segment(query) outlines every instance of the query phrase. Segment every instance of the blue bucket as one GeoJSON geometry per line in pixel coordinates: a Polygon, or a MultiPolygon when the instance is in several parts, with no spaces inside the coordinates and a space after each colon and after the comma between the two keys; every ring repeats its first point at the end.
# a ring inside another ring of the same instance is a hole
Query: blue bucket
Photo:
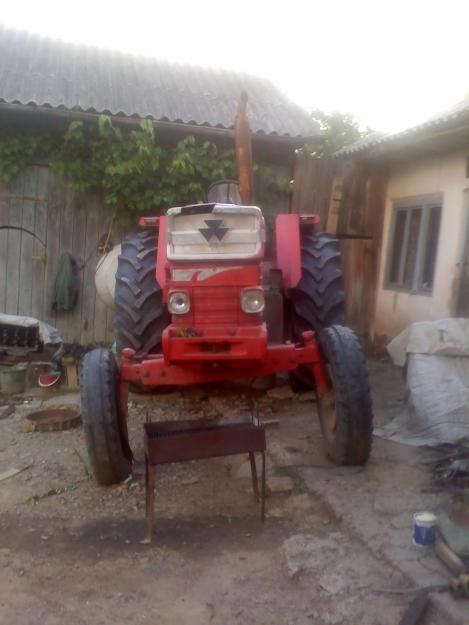
{"type": "Polygon", "coordinates": [[[413,544],[420,547],[430,546],[435,545],[437,520],[436,515],[430,512],[419,512],[414,514],[413,521],[413,544]]]}

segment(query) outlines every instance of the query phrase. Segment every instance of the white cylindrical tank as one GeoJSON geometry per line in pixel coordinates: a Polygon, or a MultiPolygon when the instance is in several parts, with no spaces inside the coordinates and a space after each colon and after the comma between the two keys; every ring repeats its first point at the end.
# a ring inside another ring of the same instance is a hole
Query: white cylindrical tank
{"type": "Polygon", "coordinates": [[[109,308],[114,308],[115,276],[117,270],[118,258],[121,252],[121,245],[116,245],[112,250],[100,258],[97,264],[95,275],[95,284],[98,295],[102,302],[109,308]]]}

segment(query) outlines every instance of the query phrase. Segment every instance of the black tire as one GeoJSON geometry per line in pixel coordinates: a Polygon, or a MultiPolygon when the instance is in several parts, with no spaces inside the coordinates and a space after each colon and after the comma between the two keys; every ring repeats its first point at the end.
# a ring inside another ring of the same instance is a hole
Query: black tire
{"type": "Polygon", "coordinates": [[[332,391],[318,400],[318,409],[321,427],[325,442],[327,454],[338,465],[362,465],[366,463],[371,453],[373,424],[372,404],[366,362],[357,337],[351,329],[343,326],[333,326],[320,331],[318,338],[320,348],[327,361],[332,385],[332,391]]]}
{"type": "Polygon", "coordinates": [[[93,472],[97,482],[102,485],[109,485],[121,482],[128,477],[131,471],[131,454],[127,436],[126,415],[119,409],[118,394],[118,373],[115,358],[111,351],[103,348],[98,348],[89,352],[84,356],[81,366],[81,379],[80,383],[81,401],[81,412],[88,455],[93,472]]]}
{"type": "MultiPolygon", "coordinates": [[[[337,240],[327,233],[314,233],[308,228],[304,228],[301,233],[301,261],[302,269],[300,282],[291,294],[291,325],[292,341],[300,342],[304,331],[313,330],[318,332],[324,328],[334,325],[345,325],[345,303],[341,262],[341,256],[337,240]]],[[[315,385],[310,368],[301,367],[291,374],[290,379],[294,390],[299,391],[314,389],[315,385]]]]}
{"type": "Polygon", "coordinates": [[[116,342],[117,353],[121,352],[123,348],[129,347],[135,350],[137,354],[145,354],[158,349],[161,343],[161,336],[164,329],[169,323],[167,312],[164,306],[162,290],[155,277],[157,244],[157,235],[155,230],[151,230],[129,235],[122,244],[122,251],[118,259],[118,266],[116,274],[115,301],[116,312],[115,316],[116,342]]]}

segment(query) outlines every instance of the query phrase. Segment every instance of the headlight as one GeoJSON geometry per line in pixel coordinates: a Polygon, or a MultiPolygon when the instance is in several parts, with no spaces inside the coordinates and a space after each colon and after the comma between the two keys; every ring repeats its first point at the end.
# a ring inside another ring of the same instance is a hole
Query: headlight
{"type": "Polygon", "coordinates": [[[263,311],[265,303],[264,293],[261,288],[252,288],[243,290],[241,297],[241,304],[242,310],[246,313],[259,313],[263,311]]]}
{"type": "Polygon", "coordinates": [[[169,311],[173,314],[180,314],[178,315],[187,314],[190,310],[190,301],[189,294],[185,291],[174,291],[169,293],[168,305],[169,311]]]}

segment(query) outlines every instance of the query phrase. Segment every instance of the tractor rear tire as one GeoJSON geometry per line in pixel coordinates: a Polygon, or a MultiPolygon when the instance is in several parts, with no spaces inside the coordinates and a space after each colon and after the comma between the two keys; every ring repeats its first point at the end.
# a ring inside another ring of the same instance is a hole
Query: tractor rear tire
{"type": "MultiPolygon", "coordinates": [[[[301,342],[303,332],[310,330],[318,332],[324,328],[334,325],[345,325],[345,303],[341,262],[341,256],[337,240],[327,233],[315,233],[305,228],[301,233],[301,278],[296,288],[292,290],[291,299],[292,312],[291,317],[291,329],[293,342],[301,342]]],[[[314,389],[315,385],[310,368],[300,367],[289,376],[293,389],[299,392],[314,389]]]]}
{"type": "Polygon", "coordinates": [[[138,355],[146,354],[157,349],[161,343],[161,334],[169,322],[167,313],[163,303],[163,295],[162,290],[156,279],[157,234],[155,230],[141,232],[127,236],[122,245],[122,251],[118,259],[118,265],[116,275],[115,298],[115,309],[116,347],[119,355],[123,348],[129,347],[135,350],[138,355]]]}
{"type": "Polygon", "coordinates": [[[126,416],[118,400],[118,373],[117,366],[114,356],[110,350],[102,348],[97,348],[85,355],[82,362],[80,387],[81,393],[81,412],[88,455],[93,472],[97,482],[102,485],[110,485],[118,483],[127,478],[131,471],[131,455],[127,433],[126,416]]]}
{"type": "Polygon", "coordinates": [[[320,422],[328,456],[338,465],[364,465],[371,454],[373,423],[372,405],[366,363],[363,353],[357,338],[352,330],[343,326],[333,326],[320,331],[318,338],[319,346],[327,361],[332,387],[330,392],[318,398],[318,409],[320,422]]]}

